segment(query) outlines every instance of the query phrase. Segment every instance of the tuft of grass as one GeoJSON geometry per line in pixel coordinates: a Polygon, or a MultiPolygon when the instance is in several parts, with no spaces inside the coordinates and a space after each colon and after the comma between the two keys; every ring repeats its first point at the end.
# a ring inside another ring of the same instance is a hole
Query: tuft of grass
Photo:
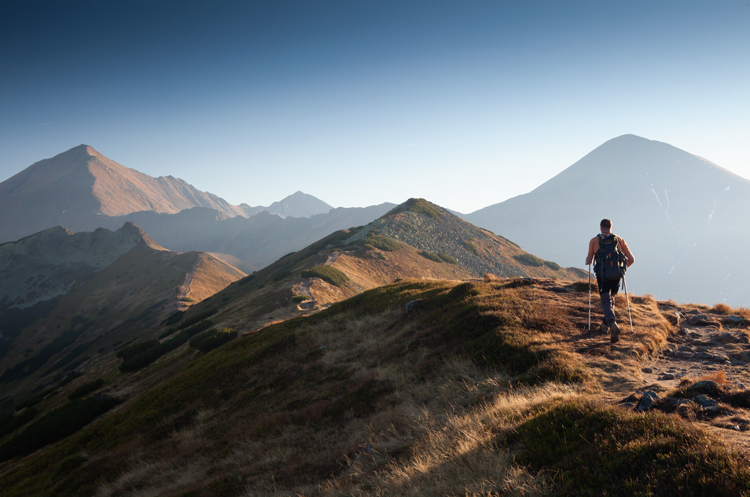
{"type": "Polygon", "coordinates": [[[540,258],[528,253],[521,254],[515,255],[514,254],[513,258],[520,263],[526,266],[535,267],[541,267],[545,265],[545,261],[540,258]]]}
{"type": "Polygon", "coordinates": [[[310,269],[302,271],[301,276],[304,278],[310,278],[317,277],[335,286],[341,287],[349,280],[348,276],[341,271],[331,266],[316,266],[310,269]]]}
{"type": "Polygon", "coordinates": [[[444,253],[439,253],[438,256],[445,262],[451,264],[457,264],[458,261],[456,259],[449,255],[444,253]]]}
{"type": "Polygon", "coordinates": [[[400,243],[390,238],[380,235],[370,234],[363,240],[363,244],[365,248],[369,248],[373,247],[383,251],[399,251],[402,247],[400,243]]]}
{"type": "Polygon", "coordinates": [[[424,199],[411,198],[403,204],[405,208],[404,210],[413,212],[437,219],[441,217],[442,213],[432,204],[424,199]]]}
{"type": "Polygon", "coordinates": [[[546,412],[522,424],[508,439],[508,443],[519,448],[517,460],[536,471],[543,471],[554,481],[556,492],[561,495],[602,495],[606,488],[606,495],[662,495],[666,496],[697,495],[736,496],[747,495],[750,490],[750,459],[742,453],[728,450],[725,445],[701,430],[686,423],[677,417],[651,412],[644,414],[621,410],[594,401],[574,400],[555,405],[546,412]]]}
{"type": "Polygon", "coordinates": [[[429,260],[431,260],[435,262],[442,263],[444,262],[442,258],[439,255],[433,254],[427,251],[421,251],[420,250],[419,255],[429,260]]]}
{"type": "Polygon", "coordinates": [[[462,245],[469,251],[478,256],[479,254],[478,250],[475,244],[470,240],[464,240],[463,242],[462,240],[462,245]]]}
{"type": "Polygon", "coordinates": [[[97,390],[103,386],[104,380],[101,378],[85,384],[79,387],[70,394],[68,396],[69,400],[74,400],[85,396],[97,390]]]}
{"type": "Polygon", "coordinates": [[[190,346],[196,348],[202,352],[208,352],[236,338],[237,336],[237,329],[224,328],[220,330],[213,329],[202,333],[192,338],[189,343],[190,346]]]}
{"type": "Polygon", "coordinates": [[[544,261],[544,266],[545,266],[553,270],[557,271],[561,269],[561,266],[558,264],[554,262],[550,261],[544,261]]]}

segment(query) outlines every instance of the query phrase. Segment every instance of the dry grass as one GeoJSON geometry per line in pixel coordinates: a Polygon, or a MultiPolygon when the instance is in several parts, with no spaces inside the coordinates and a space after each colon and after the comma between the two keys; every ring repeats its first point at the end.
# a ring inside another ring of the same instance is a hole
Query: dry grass
{"type": "MultiPolygon", "coordinates": [[[[636,335],[626,334],[616,348],[604,337],[586,331],[587,293],[560,282],[505,279],[486,283],[408,281],[369,292],[312,317],[279,322],[200,357],[184,367],[184,373],[151,390],[68,446],[92,454],[85,464],[65,478],[58,476],[53,490],[62,495],[75,493],[72,489],[104,496],[176,495],[362,495],[540,495],[554,491],[553,477],[517,464],[516,447],[506,444],[507,435],[556,404],[605,396],[629,387],[640,359],[658,349],[671,329],[651,297],[633,297],[630,304],[636,335]]],[[[32,479],[55,472],[58,464],[51,459],[28,471],[32,479]]],[[[626,312],[624,298],[617,301],[619,315],[626,312]]],[[[61,448],[55,460],[70,456],[61,448]]]]}
{"type": "Polygon", "coordinates": [[[498,282],[502,280],[502,278],[498,276],[491,273],[485,273],[483,277],[483,282],[488,283],[498,282]]]}
{"type": "Polygon", "coordinates": [[[699,381],[712,381],[720,385],[727,385],[728,379],[724,371],[718,371],[711,373],[705,374],[698,377],[692,378],[687,378],[683,379],[680,383],[680,387],[688,386],[693,384],[699,381]]]}

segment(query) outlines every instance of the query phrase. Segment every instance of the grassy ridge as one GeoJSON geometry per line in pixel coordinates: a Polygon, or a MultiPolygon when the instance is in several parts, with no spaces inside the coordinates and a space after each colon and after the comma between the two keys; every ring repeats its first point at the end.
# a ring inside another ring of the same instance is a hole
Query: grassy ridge
{"type": "Polygon", "coordinates": [[[690,465],[721,468],[724,474],[706,479],[721,488],[742,490],[747,460],[731,455],[709,436],[674,418],[628,415],[580,400],[592,373],[580,358],[555,346],[578,333],[573,316],[540,296],[546,295],[527,280],[505,280],[501,283],[452,283],[433,281],[405,281],[368,291],[310,317],[290,320],[228,343],[192,361],[181,372],[90,427],[0,477],[6,495],[128,494],[135,490],[163,495],[246,495],[249,487],[256,495],[379,495],[388,494],[479,495],[535,493],[560,490],[561,496],[573,489],[581,495],[617,495],[625,478],[637,482],[644,495],[659,495],[666,480],[655,477],[692,440],[690,465]],[[660,449],[640,451],[629,473],[617,473],[618,465],[607,467],[608,459],[630,462],[628,448],[650,443],[660,449]],[[610,475],[610,483],[587,476],[597,471],[610,475]],[[710,451],[693,450],[701,440],[710,451]],[[677,442],[658,445],[672,435],[677,442]],[[543,451],[558,451],[555,455],[539,456],[543,451]],[[594,449],[606,454],[597,459],[594,449]]]}

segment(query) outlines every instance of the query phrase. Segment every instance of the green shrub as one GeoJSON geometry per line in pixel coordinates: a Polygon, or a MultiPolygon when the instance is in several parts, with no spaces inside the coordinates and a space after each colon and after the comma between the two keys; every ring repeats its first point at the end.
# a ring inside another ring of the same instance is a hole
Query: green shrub
{"type": "Polygon", "coordinates": [[[537,267],[541,267],[545,265],[545,261],[533,255],[528,253],[523,253],[525,254],[514,255],[513,258],[520,263],[526,266],[537,267]]]}
{"type": "Polygon", "coordinates": [[[439,253],[438,256],[445,262],[451,264],[457,264],[457,260],[449,255],[444,253],[439,253]]]}
{"type": "Polygon", "coordinates": [[[103,386],[104,380],[100,378],[94,381],[85,384],[79,387],[75,390],[68,396],[69,400],[74,400],[82,397],[97,390],[103,386]]]}
{"type": "Polygon", "coordinates": [[[558,405],[521,425],[509,438],[509,442],[521,448],[516,461],[531,467],[534,472],[545,471],[554,479],[556,495],[662,495],[666,496],[697,495],[732,496],[747,495],[750,473],[747,456],[738,451],[731,451],[716,438],[691,426],[675,416],[669,416],[659,413],[635,413],[593,402],[572,401],[558,405]]]}
{"type": "Polygon", "coordinates": [[[187,319],[178,326],[176,330],[181,330],[193,325],[207,318],[212,316],[218,312],[218,309],[210,309],[199,313],[187,319]]]}
{"type": "Polygon", "coordinates": [[[556,271],[561,269],[560,265],[554,262],[550,261],[544,261],[544,266],[556,271]]]}
{"type": "Polygon", "coordinates": [[[317,277],[333,285],[340,287],[349,280],[348,276],[346,274],[339,270],[330,266],[316,266],[310,269],[302,271],[301,276],[304,278],[308,278],[317,277]]]}
{"type": "Polygon", "coordinates": [[[236,338],[238,333],[236,329],[224,328],[220,330],[213,329],[202,333],[192,338],[189,343],[191,347],[193,347],[203,352],[207,352],[224,344],[236,338]]]}
{"type": "Polygon", "coordinates": [[[32,407],[38,404],[47,396],[58,389],[55,387],[53,388],[45,389],[45,390],[27,399],[16,407],[16,411],[26,408],[32,407]]]}
{"type": "Polygon", "coordinates": [[[125,357],[120,367],[120,372],[126,372],[138,370],[151,364],[163,356],[187,342],[191,338],[201,332],[211,327],[214,323],[210,320],[206,320],[198,323],[187,329],[183,330],[174,337],[162,343],[158,343],[152,347],[148,348],[137,354],[125,357]]]}
{"type": "Polygon", "coordinates": [[[164,320],[161,324],[164,325],[173,325],[180,321],[183,317],[185,313],[184,311],[176,311],[164,320]]]}
{"type": "Polygon", "coordinates": [[[385,251],[398,251],[402,247],[400,243],[390,238],[380,235],[376,235],[370,234],[363,242],[365,248],[373,247],[385,251]]]}
{"type": "Polygon", "coordinates": [[[420,255],[425,258],[439,263],[443,263],[443,259],[439,256],[426,251],[420,251],[419,254],[420,255]]]}
{"type": "Polygon", "coordinates": [[[474,240],[472,239],[468,240],[466,240],[462,242],[463,246],[468,250],[473,253],[473,254],[478,256],[479,254],[477,247],[469,240],[474,240]]]}
{"type": "Polygon", "coordinates": [[[296,303],[304,302],[305,301],[310,300],[310,297],[306,295],[295,295],[292,297],[292,301],[296,303]]]}
{"type": "Polygon", "coordinates": [[[405,210],[425,215],[432,218],[438,218],[442,216],[442,213],[432,204],[424,199],[419,199],[411,198],[404,203],[405,210]]]}
{"type": "Polygon", "coordinates": [[[140,354],[146,350],[151,348],[159,344],[159,341],[154,339],[146,340],[147,341],[138,342],[128,346],[121,348],[116,355],[118,358],[122,358],[126,359],[133,356],[140,354]]]}
{"type": "Polygon", "coordinates": [[[92,397],[81,400],[75,400],[46,414],[31,424],[22,432],[8,441],[0,447],[0,461],[5,461],[15,457],[27,455],[45,446],[58,441],[78,431],[102,414],[119,404],[121,400],[111,397],[107,397],[99,399],[92,397]]]}
{"type": "Polygon", "coordinates": [[[27,423],[37,416],[38,412],[35,408],[29,408],[20,413],[15,415],[7,414],[0,416],[0,438],[6,436],[27,423]]]}

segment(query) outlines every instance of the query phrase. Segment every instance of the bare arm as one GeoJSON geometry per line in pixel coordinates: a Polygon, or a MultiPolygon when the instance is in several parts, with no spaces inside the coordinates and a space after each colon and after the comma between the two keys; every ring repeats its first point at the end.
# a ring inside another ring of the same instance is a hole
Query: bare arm
{"type": "Polygon", "coordinates": [[[586,259],[586,265],[590,265],[592,262],[595,254],[599,247],[598,237],[595,237],[590,240],[588,249],[588,253],[586,259]]]}
{"type": "Polygon", "coordinates": [[[633,255],[624,239],[620,238],[619,241],[620,241],[619,245],[621,249],[627,258],[627,267],[629,267],[633,264],[635,260],[633,255]]]}

